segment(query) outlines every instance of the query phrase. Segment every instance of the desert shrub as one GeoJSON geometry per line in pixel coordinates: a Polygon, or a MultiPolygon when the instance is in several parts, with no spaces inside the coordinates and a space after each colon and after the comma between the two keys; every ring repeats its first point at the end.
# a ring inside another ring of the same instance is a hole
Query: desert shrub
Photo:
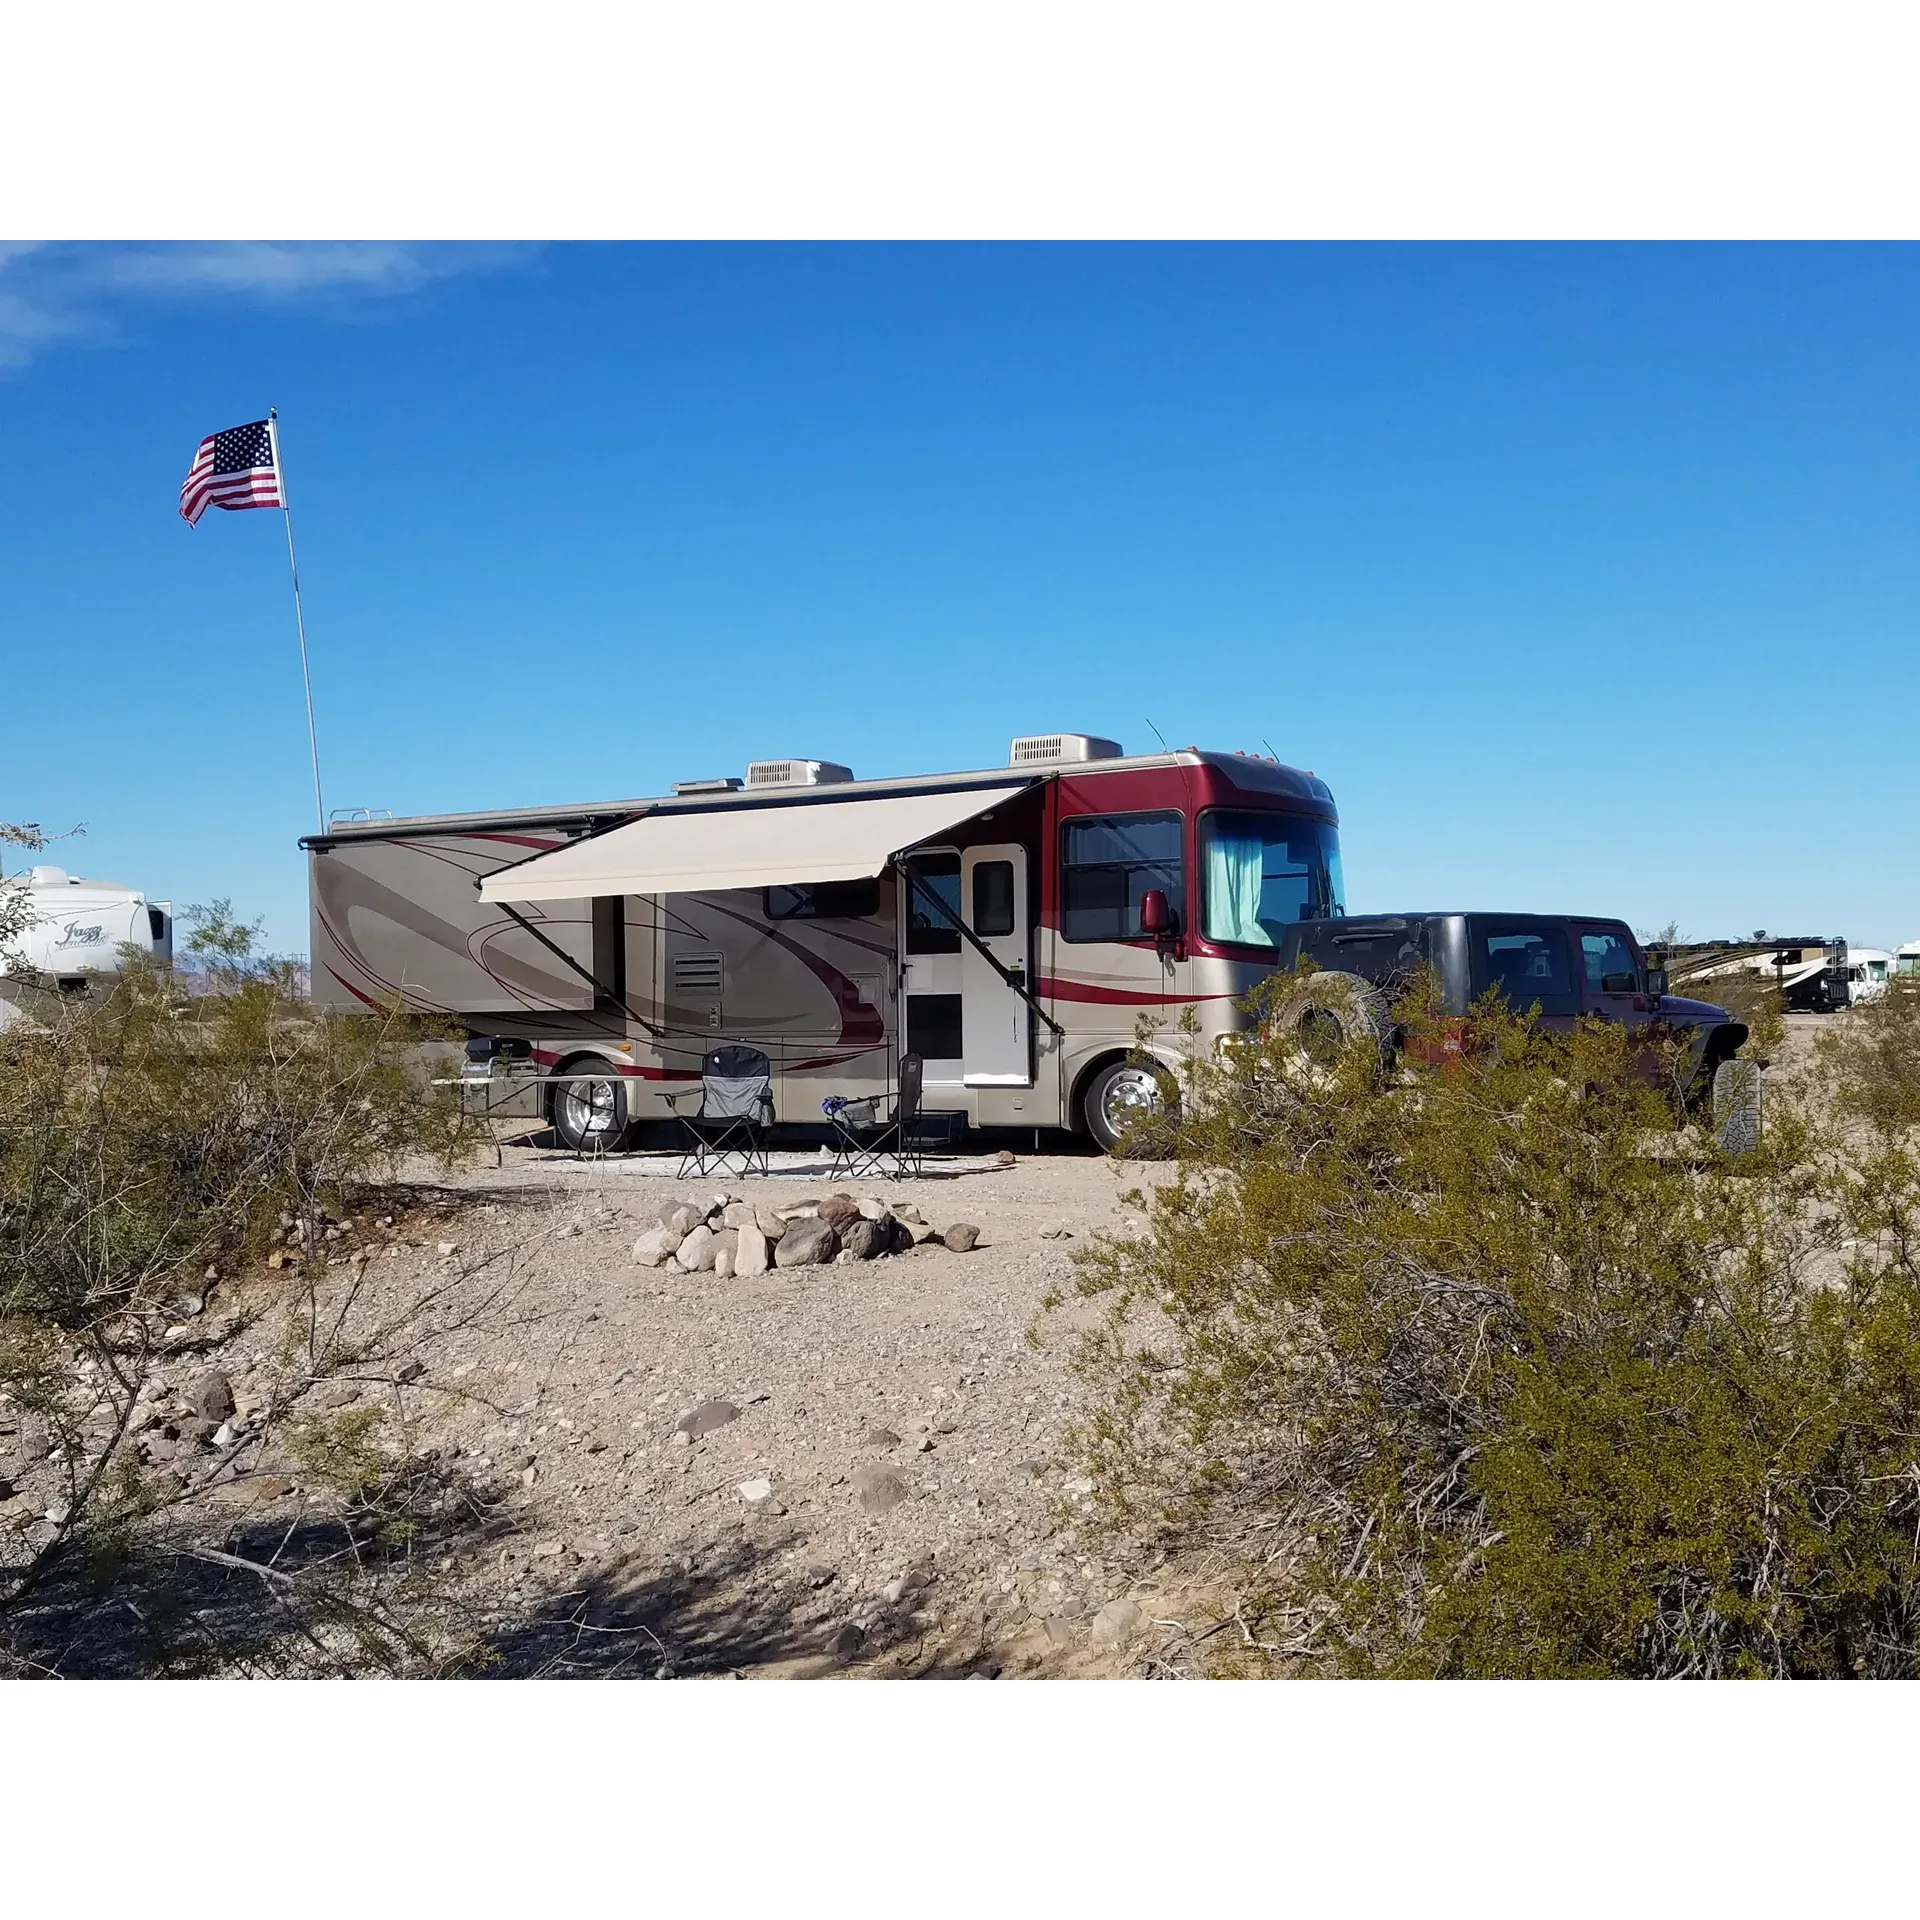
{"type": "MultiPolygon", "coordinates": [[[[177,1480],[142,1473],[128,1424],[142,1386],[183,1348],[169,1344],[168,1323],[201,1311],[211,1278],[232,1279],[272,1236],[286,1235],[309,1273],[322,1262],[321,1219],[413,1162],[449,1166],[475,1141],[475,1125],[421,1063],[416,1044],[430,1032],[398,1011],[316,1015],[298,989],[298,968],[254,953],[255,934],[219,903],[196,920],[203,973],[193,994],[170,971],[127,957],[126,971],[84,998],[52,997],[0,1033],[0,1409],[10,1430],[28,1419],[51,1438],[60,1479],[59,1519],[30,1560],[0,1566],[0,1614],[72,1543],[105,1543],[182,1491],[177,1480]]],[[[307,1372],[332,1362],[316,1310],[307,1312],[307,1372]]]]}
{"type": "MultiPolygon", "coordinates": [[[[1818,1087],[1799,1105],[1776,1100],[1760,1151],[1733,1161],[1677,1117],[1623,1028],[1594,1022],[1556,1035],[1490,1001],[1476,1010],[1474,1046],[1445,1070],[1381,1072],[1376,1055],[1306,1062],[1259,1028],[1192,1072],[1171,1181],[1153,1197],[1143,1235],[1085,1255],[1078,1284],[1107,1309],[1079,1351],[1096,1393],[1079,1438],[1114,1523],[1231,1547],[1264,1645],[1314,1670],[1423,1675],[1910,1675],[1920,1663],[1920,1240],[1920,1172],[1900,1130],[1911,1110],[1877,1095],[1879,1127],[1847,1137],[1827,1124],[1818,1087]]],[[[1903,1089],[1920,1028],[1915,1001],[1891,1002],[1859,1042],[1903,1089]]],[[[1412,1041],[1438,1045],[1431,1010],[1419,991],[1397,1009],[1412,1041]]]]}

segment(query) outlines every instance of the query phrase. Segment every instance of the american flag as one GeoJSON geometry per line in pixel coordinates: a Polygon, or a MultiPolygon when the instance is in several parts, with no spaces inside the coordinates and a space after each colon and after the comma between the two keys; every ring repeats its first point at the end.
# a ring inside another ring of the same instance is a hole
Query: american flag
{"type": "Polygon", "coordinates": [[[210,504],[230,511],[254,508],[277,508],[285,505],[268,421],[262,420],[207,436],[199,445],[181,490],[179,512],[193,526],[210,504]]]}

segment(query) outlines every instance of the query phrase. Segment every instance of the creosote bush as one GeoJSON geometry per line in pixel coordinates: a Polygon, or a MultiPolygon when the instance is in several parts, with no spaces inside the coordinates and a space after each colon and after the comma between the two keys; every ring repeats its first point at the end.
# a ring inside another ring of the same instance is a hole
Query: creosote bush
{"type": "MultiPolygon", "coordinates": [[[[1308,1061],[1256,1020],[1285,977],[1255,995],[1253,1031],[1190,1073],[1171,1180],[1150,1199],[1143,1234],[1084,1255],[1078,1285],[1108,1308],[1078,1356],[1097,1391],[1080,1438],[1115,1522],[1233,1549],[1261,1644],[1302,1671],[1461,1676],[1911,1676],[1920,1655],[1920,996],[1899,992],[1833,1030],[1815,1070],[1770,1098],[1760,1150],[1728,1159],[1662,1093],[1673,1062],[1649,1057],[1617,1022],[1556,1034],[1490,1000],[1476,1009],[1468,1051],[1444,1069],[1404,1070],[1363,1049],[1308,1061]]],[[[1396,1009],[1415,1053],[1440,1039],[1424,985],[1396,1009]]]]}

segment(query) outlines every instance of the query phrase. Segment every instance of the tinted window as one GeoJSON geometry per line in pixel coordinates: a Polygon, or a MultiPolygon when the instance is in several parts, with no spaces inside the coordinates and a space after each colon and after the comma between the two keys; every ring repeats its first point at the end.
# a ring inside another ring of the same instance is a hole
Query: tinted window
{"type": "Polygon", "coordinates": [[[1181,814],[1170,812],[1073,819],[1063,827],[1062,876],[1062,937],[1069,941],[1131,940],[1139,938],[1140,902],[1148,891],[1161,890],[1176,913],[1183,910],[1185,898],[1181,814]]]}
{"type": "Polygon", "coordinates": [[[1636,991],[1638,986],[1638,960],[1622,933],[1600,930],[1583,932],[1580,936],[1583,963],[1587,986],[1593,991],[1636,991]],[[1610,976],[1617,981],[1623,976],[1633,979],[1634,986],[1607,988],[1606,982],[1610,976]]]}
{"type": "Polygon", "coordinates": [[[1013,933],[1015,924],[1013,866],[1009,861],[980,862],[974,869],[972,926],[975,933],[983,937],[1003,936],[1013,933]]]}
{"type": "Polygon", "coordinates": [[[877,879],[839,883],[824,883],[769,887],[764,890],[764,910],[768,920],[811,919],[854,919],[875,917],[879,910],[879,889],[877,879]]]}
{"type": "Polygon", "coordinates": [[[907,862],[916,884],[908,890],[906,948],[908,954],[959,953],[962,940],[956,926],[961,910],[960,856],[956,853],[917,855],[907,862]],[[925,896],[931,891],[952,918],[945,917],[925,896]]]}
{"type": "Polygon", "coordinates": [[[1578,997],[1571,979],[1566,934],[1558,928],[1526,928],[1482,922],[1474,932],[1475,993],[1496,987],[1513,1007],[1522,1012],[1537,1004],[1545,1014],[1567,1014],[1579,1011],[1578,997]]]}

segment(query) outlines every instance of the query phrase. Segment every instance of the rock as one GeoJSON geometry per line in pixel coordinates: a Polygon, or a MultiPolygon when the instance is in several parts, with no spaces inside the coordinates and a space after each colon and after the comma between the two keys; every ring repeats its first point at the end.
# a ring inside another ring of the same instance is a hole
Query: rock
{"type": "Polygon", "coordinates": [[[676,1429],[671,1438],[670,1444],[676,1447],[685,1447],[691,1445],[691,1436],[686,1431],[676,1429]]]}
{"type": "Polygon", "coordinates": [[[772,1262],[771,1245],[769,1239],[756,1220],[750,1220],[737,1228],[737,1251],[734,1257],[733,1272],[743,1277],[766,1273],[772,1262]]]}
{"type": "Polygon", "coordinates": [[[935,1444],[934,1439],[929,1435],[923,1435],[917,1440],[914,1451],[923,1453],[933,1451],[935,1444]]]}
{"type": "Polygon", "coordinates": [[[1060,1604],[1060,1615],[1068,1619],[1078,1618],[1086,1612],[1086,1602],[1078,1595],[1068,1595],[1060,1604]]]}
{"type": "Polygon", "coordinates": [[[1063,1240],[1073,1237],[1072,1230],[1063,1224],[1057,1224],[1041,1231],[1039,1237],[1048,1240],[1063,1240]]]}
{"type": "Polygon", "coordinates": [[[697,1226],[705,1225],[705,1214],[701,1209],[682,1202],[669,1203],[661,1217],[661,1223],[683,1238],[697,1226]]]}
{"type": "Polygon", "coordinates": [[[1092,1494],[1095,1485],[1091,1478],[1083,1476],[1073,1476],[1063,1481],[1062,1489],[1065,1494],[1075,1497],[1084,1497],[1092,1494]]]}
{"type": "Polygon", "coordinates": [[[1051,1645],[1057,1648],[1063,1648],[1071,1643],[1071,1625],[1064,1617],[1054,1616],[1043,1621],[1042,1626],[1044,1634],[1051,1645]]]}
{"type": "Polygon", "coordinates": [[[1102,1606],[1094,1616],[1091,1625],[1091,1638],[1096,1645],[1111,1647],[1122,1645],[1136,1634],[1145,1619],[1141,1608],[1133,1601],[1121,1597],[1102,1606]]]}
{"type": "Polygon", "coordinates": [[[869,1514],[879,1514],[892,1510],[908,1497],[909,1487],[905,1478],[895,1469],[882,1463],[868,1463],[857,1468],[851,1477],[854,1493],[862,1509],[869,1514]]]}
{"type": "Polygon", "coordinates": [[[163,1434],[143,1436],[141,1443],[142,1456],[151,1464],[160,1465],[173,1460],[177,1450],[176,1443],[163,1434]]]}
{"type": "Polygon", "coordinates": [[[252,1475],[217,1484],[207,1490],[208,1497],[220,1504],[246,1510],[270,1504],[295,1493],[294,1483],[283,1477],[267,1475],[252,1475]]]}
{"type": "Polygon", "coordinates": [[[203,1444],[211,1440],[212,1436],[218,1429],[218,1422],[198,1416],[190,1416],[180,1421],[180,1437],[186,1441],[203,1444]]]}
{"type": "Polygon", "coordinates": [[[710,1220],[716,1215],[723,1215],[726,1208],[733,1202],[733,1197],[722,1191],[716,1191],[709,1196],[705,1204],[706,1217],[710,1220]]]}
{"type": "Polygon", "coordinates": [[[788,1222],[777,1212],[767,1207],[756,1207],[755,1212],[755,1223],[769,1242],[776,1242],[786,1233],[788,1222]]]}
{"type": "Polygon", "coordinates": [[[714,1230],[713,1244],[715,1259],[723,1252],[729,1256],[729,1265],[731,1271],[732,1257],[737,1255],[739,1233],[738,1229],[722,1227],[714,1230]]]}
{"type": "Polygon", "coordinates": [[[45,1510],[43,1517],[50,1525],[62,1526],[71,1518],[73,1509],[71,1503],[64,1500],[57,1500],[45,1510]]]}
{"type": "Polygon", "coordinates": [[[890,1604],[897,1603],[909,1595],[923,1591],[932,1584],[934,1576],[931,1570],[923,1566],[912,1569],[889,1582],[882,1590],[884,1599],[890,1604]]]}
{"type": "Polygon", "coordinates": [[[859,1256],[847,1249],[843,1248],[835,1254],[833,1264],[840,1265],[849,1265],[858,1263],[859,1256]]]}
{"type": "Polygon", "coordinates": [[[126,1431],[131,1435],[137,1435],[159,1418],[159,1409],[151,1402],[142,1402],[135,1405],[129,1414],[126,1424],[126,1431]]]}
{"type": "Polygon", "coordinates": [[[457,1243],[451,1242],[438,1242],[435,1250],[440,1258],[451,1258],[458,1252],[457,1243]]]}
{"type": "Polygon", "coordinates": [[[236,1405],[231,1384],[225,1373],[210,1371],[196,1377],[186,1388],[183,1397],[196,1416],[217,1425],[235,1412],[236,1405]]]}
{"type": "Polygon", "coordinates": [[[59,1532],[58,1528],[42,1520],[34,1523],[25,1530],[24,1537],[31,1548],[38,1551],[50,1545],[58,1538],[59,1532]]]}
{"type": "Polygon", "coordinates": [[[685,1237],[679,1229],[662,1224],[644,1231],[633,1243],[632,1256],[634,1263],[649,1267],[658,1267],[675,1254],[685,1237]]]}
{"type": "Polygon", "coordinates": [[[716,1278],[723,1279],[733,1276],[735,1255],[733,1249],[723,1246],[716,1249],[712,1270],[716,1278]]]}
{"type": "Polygon", "coordinates": [[[941,1237],[944,1245],[950,1250],[962,1253],[973,1250],[979,1243],[980,1229],[971,1223],[959,1222],[949,1227],[941,1237]]]}
{"type": "Polygon", "coordinates": [[[866,1641],[865,1631],[856,1622],[847,1622],[836,1628],[826,1641],[825,1652],[844,1664],[858,1655],[866,1641]]]}
{"type": "Polygon", "coordinates": [[[239,1437],[231,1423],[223,1422],[212,1435],[210,1444],[217,1448],[231,1447],[239,1437]]]}
{"type": "Polygon", "coordinates": [[[566,1551],[566,1544],[564,1540],[555,1538],[538,1542],[531,1548],[531,1558],[549,1558],[558,1557],[566,1551]]]}
{"type": "Polygon", "coordinates": [[[425,1363],[417,1359],[408,1359],[394,1370],[393,1379],[400,1384],[408,1384],[423,1377],[427,1370],[425,1363]]]}
{"type": "Polygon", "coordinates": [[[711,1268],[715,1237],[711,1228],[702,1223],[690,1229],[673,1257],[680,1269],[688,1273],[707,1270],[711,1268]]]}
{"type": "Polygon", "coordinates": [[[861,1260],[871,1259],[890,1249],[892,1239],[891,1226],[871,1217],[861,1217],[848,1225],[843,1234],[844,1251],[861,1260]]]}
{"type": "Polygon", "coordinates": [[[824,1219],[802,1219],[790,1223],[774,1249],[775,1265],[780,1268],[827,1263],[837,1251],[838,1241],[834,1227],[824,1219]]]}
{"type": "Polygon", "coordinates": [[[997,1168],[1006,1169],[1012,1168],[1017,1164],[1016,1157],[1011,1150],[1004,1149],[995,1154],[994,1164],[997,1168]]]}
{"type": "Polygon", "coordinates": [[[918,1208],[910,1203],[895,1203],[890,1209],[895,1218],[910,1224],[923,1224],[923,1217],[918,1208]]]}
{"type": "Polygon", "coordinates": [[[554,1231],[554,1238],[559,1239],[565,1239],[579,1236],[581,1229],[577,1224],[569,1222],[561,1224],[554,1231]]]}
{"type": "Polygon", "coordinates": [[[932,1242],[938,1242],[940,1237],[937,1230],[930,1224],[918,1219],[910,1222],[903,1221],[909,1244],[915,1246],[932,1242]]]}
{"type": "Polygon", "coordinates": [[[700,1404],[676,1421],[676,1430],[687,1434],[690,1439],[700,1439],[737,1419],[740,1409],[725,1400],[712,1400],[700,1404]]]}
{"type": "Polygon", "coordinates": [[[842,1193],[829,1193],[819,1204],[817,1218],[836,1229],[841,1227],[862,1216],[860,1204],[853,1196],[842,1193]]]}
{"type": "Polygon", "coordinates": [[[890,1217],[890,1211],[886,1204],[874,1197],[863,1197],[857,1203],[861,1217],[869,1221],[876,1222],[890,1217]]]}
{"type": "Polygon", "coordinates": [[[882,1450],[888,1450],[901,1444],[901,1436],[889,1429],[881,1426],[870,1426],[862,1436],[861,1445],[882,1450]]]}
{"type": "Polygon", "coordinates": [[[362,1390],[358,1385],[351,1383],[341,1383],[326,1388],[319,1397],[321,1406],[330,1409],[341,1409],[361,1399],[362,1390]]]}
{"type": "Polygon", "coordinates": [[[740,1201],[729,1202],[723,1211],[722,1221],[726,1227],[736,1229],[756,1224],[756,1209],[751,1203],[740,1201]]]}
{"type": "Polygon", "coordinates": [[[757,1505],[765,1502],[771,1498],[773,1489],[769,1478],[763,1476],[753,1478],[739,1484],[735,1490],[743,1503],[757,1505]]]}

